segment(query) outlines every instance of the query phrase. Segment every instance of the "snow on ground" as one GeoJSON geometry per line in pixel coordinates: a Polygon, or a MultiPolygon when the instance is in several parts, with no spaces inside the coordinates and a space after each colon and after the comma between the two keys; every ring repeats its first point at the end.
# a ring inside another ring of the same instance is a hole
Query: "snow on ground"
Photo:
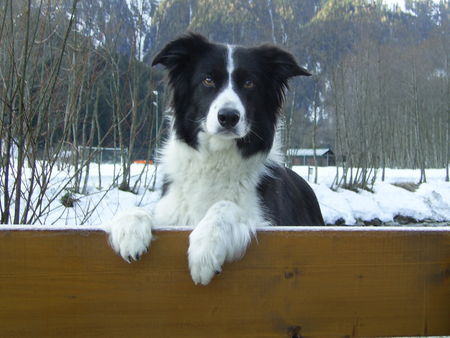
{"type": "MultiPolygon", "coordinates": [[[[137,188],[137,193],[127,192],[119,190],[113,180],[121,168],[119,165],[107,164],[101,164],[101,180],[102,188],[98,189],[99,182],[98,177],[97,164],[91,167],[88,186],[88,194],[84,195],[80,194],[73,195],[77,200],[73,208],[66,208],[58,201],[59,205],[50,212],[43,223],[54,225],[62,225],[85,224],[96,226],[103,224],[113,217],[116,213],[126,210],[130,208],[139,207],[150,209],[160,195],[159,191],[149,191],[153,185],[154,171],[154,166],[147,166],[144,168],[144,164],[133,164],[131,168],[131,175],[132,177],[130,185],[133,189],[134,184],[144,169],[141,182],[142,182],[137,188]]],[[[158,187],[159,181],[155,186],[158,187]]]]}
{"type": "MultiPolygon", "coordinates": [[[[444,182],[445,174],[444,169],[427,169],[427,183],[421,184],[415,192],[393,185],[393,183],[417,183],[420,177],[420,170],[404,169],[387,169],[384,183],[379,177],[373,187],[373,193],[365,190],[354,191],[343,189],[335,191],[330,189],[336,173],[336,167],[318,167],[318,184],[309,182],[316,194],[320,204],[326,224],[333,224],[340,219],[344,220],[345,224],[352,225],[365,221],[370,221],[377,218],[381,221],[388,223],[394,221],[394,217],[398,215],[411,217],[417,220],[433,220],[439,222],[450,222],[450,182],[444,182]]],[[[308,179],[308,167],[302,166],[293,169],[304,178],[308,179]]],[[[313,181],[312,174],[309,181],[313,181]]]]}
{"type": "MultiPolygon", "coordinates": [[[[330,189],[334,179],[336,171],[336,167],[318,167],[318,184],[312,183],[314,177],[308,177],[308,166],[298,166],[293,169],[309,182],[316,194],[320,204],[326,224],[343,223],[347,225],[358,225],[365,221],[370,221],[377,219],[384,223],[391,223],[397,215],[407,216],[419,220],[431,220],[450,225],[450,182],[444,182],[445,169],[427,169],[427,177],[428,183],[420,185],[416,191],[412,192],[391,183],[417,183],[420,176],[419,170],[401,169],[387,169],[385,183],[378,179],[373,186],[373,193],[365,190],[353,191],[340,188],[335,191],[330,189]]],[[[133,164],[131,172],[132,176],[131,187],[145,168],[141,181],[147,181],[146,185],[140,184],[137,194],[121,191],[113,183],[113,177],[121,167],[110,164],[102,164],[101,169],[102,188],[98,189],[98,175],[97,164],[91,167],[87,195],[75,194],[77,200],[73,208],[63,207],[59,194],[52,203],[48,211],[35,224],[56,225],[83,225],[98,226],[109,220],[115,213],[137,206],[150,209],[159,197],[159,192],[150,191],[147,187],[152,186],[154,167],[141,164],[133,164]]],[[[62,189],[70,173],[60,171],[52,181],[51,188],[47,195],[49,199],[59,192],[68,190],[62,189]]]]}

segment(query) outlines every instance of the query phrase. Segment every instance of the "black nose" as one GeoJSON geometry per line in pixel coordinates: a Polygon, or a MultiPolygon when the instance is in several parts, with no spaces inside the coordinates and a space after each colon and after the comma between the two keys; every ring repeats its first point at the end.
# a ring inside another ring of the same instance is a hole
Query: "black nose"
{"type": "Polygon", "coordinates": [[[240,115],[238,111],[234,109],[225,108],[218,111],[218,120],[221,126],[225,128],[231,128],[235,126],[238,122],[240,118],[240,115]]]}

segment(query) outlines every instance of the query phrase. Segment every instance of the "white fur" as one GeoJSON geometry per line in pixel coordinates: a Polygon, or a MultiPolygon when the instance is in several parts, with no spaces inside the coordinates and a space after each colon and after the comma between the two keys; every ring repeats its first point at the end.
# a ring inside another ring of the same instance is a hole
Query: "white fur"
{"type": "Polygon", "coordinates": [[[204,285],[208,284],[215,274],[221,272],[221,267],[225,261],[231,261],[239,258],[243,255],[255,232],[256,223],[250,222],[245,211],[235,203],[228,201],[220,201],[211,206],[203,218],[190,235],[190,243],[188,252],[189,266],[192,278],[195,284],[200,283],[204,285]]]}
{"type": "Polygon", "coordinates": [[[152,238],[151,229],[153,224],[160,226],[190,225],[196,227],[190,236],[190,243],[188,252],[191,275],[195,283],[208,284],[215,273],[220,272],[222,263],[242,257],[257,227],[270,225],[264,218],[256,189],[261,176],[267,172],[265,163],[271,159],[265,154],[258,154],[246,159],[241,156],[235,142],[200,132],[199,137],[199,150],[194,149],[172,135],[162,151],[161,168],[166,178],[171,182],[168,191],[157,203],[151,215],[140,209],[134,209],[115,217],[107,227],[110,237],[111,246],[127,261],[138,258],[148,247],[152,238]]]}
{"type": "MultiPolygon", "coordinates": [[[[267,170],[264,164],[266,155],[258,154],[247,159],[243,159],[234,141],[221,139],[203,132],[199,132],[199,149],[196,150],[173,136],[166,145],[163,151],[162,163],[162,171],[171,183],[168,193],[157,204],[153,213],[158,225],[196,225],[201,221],[210,207],[217,202],[224,200],[233,202],[247,210],[259,209],[259,202],[256,190],[260,177],[267,170]],[[177,210],[172,210],[175,205],[177,210]]],[[[255,219],[256,223],[261,219],[255,219]]]]}
{"type": "Polygon", "coordinates": [[[109,240],[110,244],[115,251],[122,256],[123,259],[130,263],[131,260],[136,260],[140,258],[140,256],[148,250],[152,237],[151,226],[152,228],[152,217],[144,210],[140,208],[133,208],[117,215],[105,226],[105,230],[109,233],[109,240]]]}
{"type": "Polygon", "coordinates": [[[239,121],[235,128],[237,134],[232,136],[235,138],[242,138],[248,133],[249,127],[246,118],[246,113],[244,105],[236,92],[233,88],[232,81],[232,74],[234,70],[233,47],[227,44],[228,57],[227,62],[228,82],[226,87],[222,90],[211,104],[206,120],[206,129],[209,134],[213,135],[219,133],[222,128],[218,121],[218,111],[224,108],[236,109],[240,115],[239,121]]]}
{"type": "Polygon", "coordinates": [[[196,227],[190,236],[190,244],[188,252],[191,275],[195,283],[207,284],[216,272],[220,272],[223,261],[236,259],[243,254],[257,226],[268,225],[263,216],[256,189],[261,175],[266,171],[265,163],[265,155],[259,154],[247,159],[243,159],[233,140],[226,140],[201,132],[199,136],[199,149],[195,150],[179,140],[174,136],[170,139],[163,152],[162,167],[167,179],[171,182],[168,192],[157,204],[154,211],[155,225],[192,225],[196,227]]]}

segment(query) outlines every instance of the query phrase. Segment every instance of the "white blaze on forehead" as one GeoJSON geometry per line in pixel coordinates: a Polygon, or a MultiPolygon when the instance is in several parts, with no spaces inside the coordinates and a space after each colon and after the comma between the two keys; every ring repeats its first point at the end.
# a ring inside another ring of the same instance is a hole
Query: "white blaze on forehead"
{"type": "Polygon", "coordinates": [[[234,69],[234,63],[233,54],[234,46],[230,45],[227,45],[227,69],[229,77],[229,83],[231,83],[231,76],[234,69]]]}
{"type": "Polygon", "coordinates": [[[227,82],[223,89],[212,102],[207,115],[206,124],[207,133],[215,134],[221,130],[222,128],[219,123],[218,118],[218,111],[224,108],[235,109],[241,114],[239,121],[235,128],[238,137],[243,137],[248,131],[246,119],[245,108],[241,100],[233,87],[232,75],[235,68],[233,55],[234,47],[230,45],[227,45],[227,58],[226,62],[227,72],[227,82]]]}

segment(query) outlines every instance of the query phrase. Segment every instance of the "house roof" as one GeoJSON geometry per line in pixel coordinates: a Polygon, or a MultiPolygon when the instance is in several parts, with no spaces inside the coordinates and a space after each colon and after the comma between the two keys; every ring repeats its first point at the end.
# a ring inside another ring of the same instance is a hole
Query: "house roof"
{"type": "MultiPolygon", "coordinates": [[[[287,155],[290,156],[314,156],[314,149],[310,148],[293,148],[287,150],[287,155]]],[[[330,150],[332,149],[329,148],[316,148],[316,156],[322,156],[328,153],[331,155],[335,154],[330,150]]]]}

